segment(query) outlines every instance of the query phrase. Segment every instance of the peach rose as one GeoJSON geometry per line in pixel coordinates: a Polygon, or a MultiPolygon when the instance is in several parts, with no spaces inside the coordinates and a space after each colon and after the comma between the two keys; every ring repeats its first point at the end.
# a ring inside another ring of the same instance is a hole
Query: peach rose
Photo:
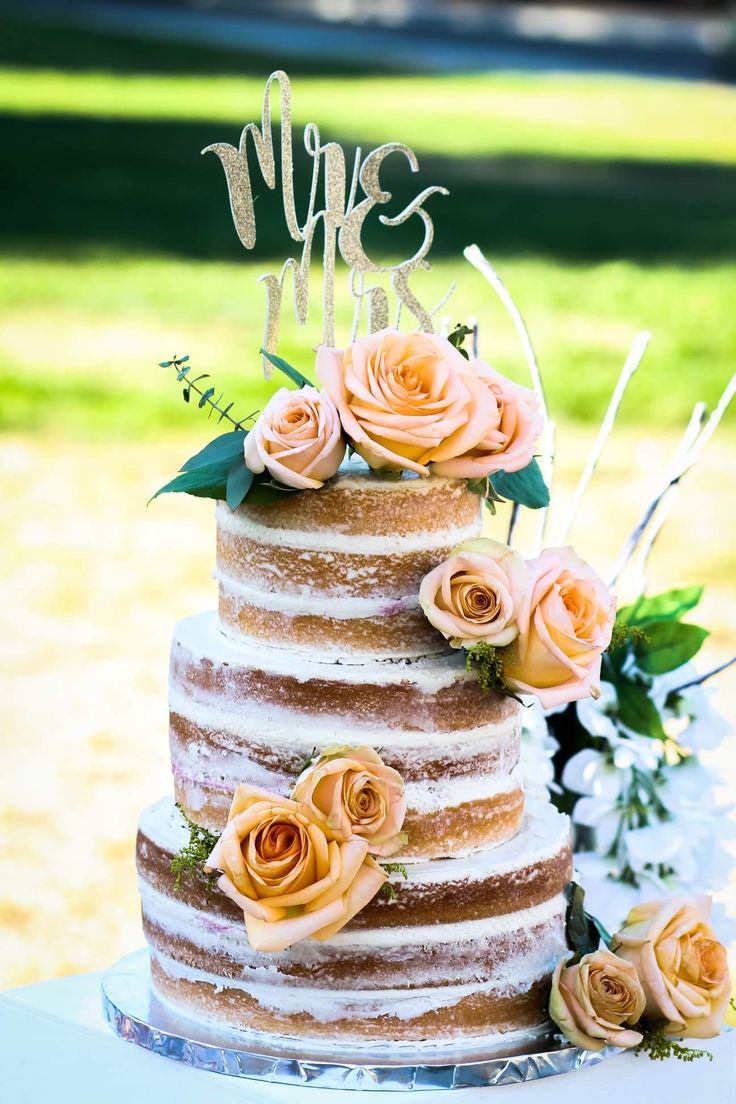
{"type": "Polygon", "coordinates": [[[205,870],[222,870],[217,886],[243,909],[249,943],[256,951],[280,951],[305,938],[325,940],[339,930],[369,902],[388,876],[368,853],[368,843],[356,835],[344,842],[337,841],[312,815],[306,805],[240,784],[235,791],[227,825],[208,859],[205,870]]]}
{"type": "Polygon", "coordinates": [[[344,351],[321,346],[317,354],[317,375],[337,407],[344,430],[356,450],[373,469],[410,470],[422,475],[429,475],[428,465],[462,456],[487,436],[500,420],[494,395],[445,337],[422,333],[402,334],[388,328],[356,341],[344,351]]]}
{"type": "Polygon", "coordinates": [[[245,460],[248,468],[257,475],[267,469],[274,478],[286,486],[302,489],[317,489],[337,471],[345,453],[345,444],[337,411],[328,394],[306,385],[297,391],[282,388],[272,396],[245,440],[245,460]]]}
{"type": "Polygon", "coordinates": [[[610,643],[616,605],[614,597],[594,570],[569,547],[545,549],[537,559],[528,562],[530,589],[525,609],[519,615],[519,634],[512,647],[502,654],[505,676],[510,687],[518,692],[536,695],[545,709],[599,694],[601,655],[610,643]]]}
{"type": "Polygon", "coordinates": [[[525,604],[528,588],[527,570],[522,557],[506,545],[486,538],[478,538],[459,545],[446,561],[425,576],[420,586],[419,600],[426,617],[450,642],[453,647],[470,646],[480,641],[501,647],[508,645],[517,637],[519,629],[517,619],[525,604]]]}
{"type": "Polygon", "coordinates": [[[553,976],[549,1007],[549,1015],[573,1045],[597,1051],[608,1045],[624,1048],[635,1047],[643,1041],[642,1033],[625,1026],[637,1024],[644,1012],[646,1000],[635,966],[602,948],[583,957],[578,964],[568,966],[564,958],[558,963],[553,976]]]}
{"type": "Polygon", "coordinates": [[[385,765],[379,755],[370,747],[335,747],[326,749],[299,777],[292,792],[293,799],[304,804],[315,818],[323,823],[336,840],[343,841],[358,837],[366,842],[370,853],[385,857],[395,854],[407,841],[406,833],[401,831],[406,811],[403,780],[397,771],[385,765]]]}
{"type": "Polygon", "coordinates": [[[646,997],[646,1015],[651,1018],[667,1019],[667,1033],[695,1038],[708,1038],[718,1035],[727,1011],[730,995],[730,982],[726,952],[710,926],[711,898],[703,897],[656,900],[642,904],[631,910],[623,927],[613,938],[613,946],[619,956],[636,966],[646,997]]]}
{"type": "Polygon", "coordinates": [[[475,479],[485,477],[498,471],[515,472],[524,468],[532,461],[536,443],[542,431],[544,422],[539,403],[533,391],[509,380],[481,360],[472,360],[468,369],[476,374],[490,390],[497,405],[499,415],[497,423],[482,440],[461,456],[436,464],[434,469],[437,474],[459,478],[475,479]]]}

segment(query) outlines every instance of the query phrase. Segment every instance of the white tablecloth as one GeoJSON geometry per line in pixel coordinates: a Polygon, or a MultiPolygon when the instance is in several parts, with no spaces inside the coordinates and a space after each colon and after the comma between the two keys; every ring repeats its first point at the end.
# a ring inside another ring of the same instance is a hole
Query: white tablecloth
{"type": "MultiPolygon", "coordinates": [[[[231,1078],[194,1069],[147,1052],[115,1037],[101,1016],[100,974],[88,974],[6,991],[0,995],[0,1102],[9,1104],[244,1104],[400,1104],[405,1094],[298,1088],[231,1078]]],[[[689,1064],[673,1061],[662,1063],[625,1053],[591,1069],[534,1082],[495,1089],[464,1089],[451,1092],[422,1091],[413,1095],[414,1104],[515,1104],[736,1104],[736,1031],[704,1044],[715,1054],[712,1064],[704,1060],[689,1064]]]]}

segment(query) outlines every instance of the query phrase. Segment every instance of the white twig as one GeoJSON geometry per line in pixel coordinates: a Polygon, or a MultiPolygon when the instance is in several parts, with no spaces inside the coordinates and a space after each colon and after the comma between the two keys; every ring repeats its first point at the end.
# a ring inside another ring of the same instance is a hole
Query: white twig
{"type": "Polygon", "coordinates": [[[648,505],[627,539],[615,564],[610,585],[615,585],[624,569],[637,549],[661,502],[665,498],[700,458],[705,447],[712,437],[722,417],[736,393],[736,375],[734,375],[722,394],[715,408],[700,432],[693,436],[692,426],[696,415],[696,410],[692,415],[683,439],[674,456],[663,483],[655,497],[648,505]],[[689,447],[683,448],[684,439],[689,439],[689,447]]]}
{"type": "Polygon", "coordinates": [[[671,693],[679,693],[692,687],[700,685],[706,681],[727,669],[736,663],[736,656],[735,656],[707,672],[690,681],[675,688],[671,693]]]}
{"type": "MultiPolygon", "coordinates": [[[[670,514],[676,498],[676,492],[680,484],[676,482],[671,493],[661,499],[651,518],[647,533],[638,553],[634,569],[635,593],[639,596],[645,592],[647,584],[647,565],[653,547],[670,514]]],[[[694,408],[689,422],[673,461],[673,469],[677,470],[680,466],[683,458],[693,446],[702,427],[707,413],[707,408],[703,402],[697,402],[694,408]]]]}
{"type": "MultiPolygon", "coordinates": [[[[511,295],[496,271],[476,244],[464,248],[464,256],[473,267],[483,275],[495,292],[512,320],[522,345],[531,377],[533,389],[539,402],[541,411],[545,421],[545,431],[542,441],[541,469],[550,490],[554,475],[554,428],[549,421],[548,408],[541,374],[530,337],[522,316],[511,295]]],[[[541,550],[547,521],[548,508],[538,511],[539,517],[537,529],[536,550],[541,550]]],[[[512,509],[509,532],[509,544],[518,518],[518,509],[512,509]]]]}
{"type": "Polygon", "coordinates": [[[641,362],[651,337],[649,333],[645,331],[638,334],[634,339],[616,385],[596,439],[578,483],[564,524],[561,531],[559,543],[563,545],[566,543],[586,490],[595,471],[615,423],[616,417],[626,390],[641,362]]]}
{"type": "Polygon", "coordinates": [[[531,340],[521,314],[513,299],[493,267],[483,254],[477,245],[470,245],[464,249],[464,256],[487,280],[498,296],[514,324],[523,346],[533,383],[533,388],[540,403],[544,417],[548,418],[548,411],[542,379],[531,340]]]}
{"type": "MultiPolygon", "coordinates": [[[[546,420],[541,440],[540,468],[551,497],[554,479],[554,464],[556,427],[554,421],[546,420]]],[[[536,537],[533,546],[533,555],[539,555],[544,547],[546,528],[548,519],[549,507],[545,507],[535,512],[537,517],[536,537]]]]}

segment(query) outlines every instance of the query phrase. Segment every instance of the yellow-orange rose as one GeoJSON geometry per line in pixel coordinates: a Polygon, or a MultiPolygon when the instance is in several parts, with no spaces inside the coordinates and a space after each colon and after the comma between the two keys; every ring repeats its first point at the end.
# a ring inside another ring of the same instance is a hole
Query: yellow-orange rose
{"type": "Polygon", "coordinates": [[[550,1017],[574,1045],[600,1051],[607,1045],[625,1048],[636,1046],[642,1042],[643,1034],[626,1026],[637,1024],[645,1010],[645,996],[634,966],[602,948],[582,957],[578,964],[567,966],[565,958],[559,962],[554,972],[549,1005],[550,1017]]]}
{"type": "Polygon", "coordinates": [[[245,439],[245,462],[250,471],[258,474],[267,469],[274,478],[284,485],[300,489],[316,489],[335,474],[344,456],[346,445],[337,411],[329,395],[308,385],[296,391],[282,388],[272,396],[245,439]]]}
{"type": "Polygon", "coordinates": [[[497,405],[499,420],[481,441],[461,456],[436,464],[434,470],[439,474],[458,478],[477,479],[499,471],[516,472],[527,466],[533,458],[536,443],[542,431],[544,422],[539,403],[533,391],[507,379],[490,366],[479,360],[472,360],[469,367],[489,389],[497,405]]]}
{"type": "Polygon", "coordinates": [[[646,997],[646,1015],[651,1018],[667,1019],[667,1033],[695,1038],[708,1038],[718,1035],[726,1013],[730,995],[730,983],[726,952],[710,925],[711,898],[674,898],[647,902],[631,910],[622,929],[614,935],[612,945],[618,955],[632,963],[637,969],[646,997]]]}
{"type": "Polygon", "coordinates": [[[481,641],[500,647],[510,644],[518,634],[518,617],[524,608],[528,590],[527,570],[522,557],[508,546],[486,538],[480,538],[463,543],[455,549],[449,558],[426,575],[420,586],[419,601],[428,620],[456,647],[473,645],[481,641]]]}
{"type": "Polygon", "coordinates": [[[610,643],[615,614],[615,598],[594,570],[569,547],[547,549],[536,559],[528,562],[530,589],[525,609],[519,614],[519,634],[516,640],[502,655],[506,680],[511,688],[518,692],[536,695],[545,709],[600,694],[601,655],[610,643]]]}
{"type": "Polygon", "coordinates": [[[489,434],[500,419],[494,394],[468,366],[467,362],[445,337],[422,333],[402,334],[388,328],[356,341],[344,351],[321,346],[317,354],[317,375],[337,407],[344,430],[356,450],[373,469],[409,470],[425,476],[429,473],[428,465],[461,456],[489,434]]]}
{"type": "Polygon", "coordinates": [[[335,747],[324,750],[316,761],[305,770],[297,781],[292,794],[294,800],[303,803],[337,840],[346,841],[355,835],[366,842],[370,853],[385,857],[395,854],[407,841],[406,833],[401,831],[406,811],[403,780],[398,772],[385,764],[371,747],[335,747]]]}
{"type": "Polygon", "coordinates": [[[368,844],[357,836],[340,843],[300,803],[240,784],[235,792],[226,827],[208,859],[206,870],[222,870],[217,886],[243,909],[249,943],[256,951],[279,951],[307,937],[323,941],[338,931],[373,897],[388,876],[368,853],[368,844]]]}

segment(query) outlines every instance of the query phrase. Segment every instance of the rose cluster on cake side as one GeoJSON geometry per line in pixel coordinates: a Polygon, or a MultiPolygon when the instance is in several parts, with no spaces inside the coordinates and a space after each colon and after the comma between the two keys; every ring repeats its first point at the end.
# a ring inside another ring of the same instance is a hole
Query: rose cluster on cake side
{"type": "Polygon", "coordinates": [[[458,546],[447,559],[423,578],[419,598],[426,617],[455,648],[466,647],[469,659],[485,662],[498,689],[536,696],[545,709],[599,694],[602,654],[610,646],[616,611],[615,599],[596,572],[569,547],[545,549],[538,557],[527,561],[507,545],[481,537],[458,546]]]}
{"type": "Polygon", "coordinates": [[[688,1060],[705,1053],[681,1048],[671,1041],[676,1038],[711,1038],[720,1034],[730,999],[730,979],[725,948],[718,940],[710,924],[711,898],[665,898],[644,903],[631,910],[620,930],[610,937],[583,909],[581,888],[575,885],[568,914],[568,938],[575,955],[559,960],[553,976],[549,1007],[550,1016],[571,1043],[590,1050],[600,1050],[608,1045],[624,1049],[643,1046],[654,1056],[674,1055],[688,1060]],[[601,935],[606,946],[594,946],[601,935]],[[589,942],[589,932],[596,931],[596,938],[589,942]]]}
{"type": "Polygon", "coordinates": [[[386,882],[389,874],[375,859],[393,855],[407,842],[402,827],[406,811],[403,781],[397,771],[385,765],[373,748],[327,747],[298,777],[290,798],[242,784],[236,788],[225,828],[204,865],[205,872],[220,871],[218,887],[243,910],[248,940],[255,951],[278,952],[303,939],[328,940],[371,900],[386,882]]]}

